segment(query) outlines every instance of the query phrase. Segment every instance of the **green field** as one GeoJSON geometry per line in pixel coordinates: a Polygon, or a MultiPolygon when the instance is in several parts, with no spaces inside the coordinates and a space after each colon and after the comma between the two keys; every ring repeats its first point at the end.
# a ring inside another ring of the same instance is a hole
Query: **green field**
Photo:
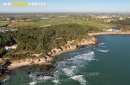
{"type": "Polygon", "coordinates": [[[36,18],[32,19],[34,18],[29,19],[29,21],[19,22],[13,22],[10,24],[10,28],[16,28],[31,27],[40,27],[48,25],[52,25],[67,24],[74,23],[78,24],[82,26],[90,26],[94,28],[101,29],[111,28],[112,25],[108,23],[104,22],[104,20],[102,19],[95,20],[90,18],[91,17],[88,17],[81,15],[82,16],[78,15],[63,15],[65,16],[61,15],[48,15],[43,17],[47,18],[49,19],[41,20],[40,18],[36,18]],[[84,20],[85,19],[87,20],[84,20]]]}
{"type": "Polygon", "coordinates": [[[9,23],[9,21],[0,21],[0,25],[4,25],[9,23]]]}

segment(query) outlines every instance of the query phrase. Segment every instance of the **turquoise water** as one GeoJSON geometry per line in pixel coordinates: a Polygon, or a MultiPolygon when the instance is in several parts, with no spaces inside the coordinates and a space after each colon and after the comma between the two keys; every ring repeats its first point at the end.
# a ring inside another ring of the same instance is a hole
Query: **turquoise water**
{"type": "Polygon", "coordinates": [[[31,74],[26,74],[27,68],[21,68],[16,70],[14,75],[9,77],[4,83],[4,85],[130,85],[130,44],[130,36],[128,35],[103,35],[101,36],[96,36],[96,37],[98,40],[98,42],[96,46],[88,46],[79,50],[71,52],[66,53],[58,56],[56,66],[57,64],[56,68],[51,70],[53,73],[54,71],[54,75],[53,77],[49,76],[41,76],[37,77],[35,76],[39,73],[36,69],[32,69],[31,74]]]}

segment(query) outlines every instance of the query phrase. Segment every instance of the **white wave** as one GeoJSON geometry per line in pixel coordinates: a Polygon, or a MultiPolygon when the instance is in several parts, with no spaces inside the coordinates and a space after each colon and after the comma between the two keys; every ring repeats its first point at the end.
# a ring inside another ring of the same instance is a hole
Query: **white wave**
{"type": "Polygon", "coordinates": [[[96,50],[98,51],[107,53],[108,52],[110,51],[108,50],[96,50]]]}
{"type": "Polygon", "coordinates": [[[43,81],[50,80],[54,77],[48,76],[40,76],[38,77],[34,74],[30,74],[29,76],[33,81],[37,82],[38,81],[43,81]]]}
{"type": "Polygon", "coordinates": [[[94,50],[106,53],[110,51],[111,50],[104,49],[104,50],[100,48],[93,48],[94,50]]]}
{"type": "Polygon", "coordinates": [[[44,81],[52,79],[54,77],[48,76],[43,76],[45,77],[42,76],[37,79],[39,81],[43,81],[44,79],[44,81]]]}
{"type": "Polygon", "coordinates": [[[95,60],[94,56],[95,57],[94,51],[88,51],[87,49],[87,52],[83,51],[82,50],[82,54],[78,54],[78,53],[71,57],[65,61],[63,61],[57,62],[57,66],[56,69],[53,74],[54,76],[55,77],[47,76],[42,77],[44,76],[42,76],[36,77],[37,72],[36,74],[30,74],[29,76],[32,80],[34,82],[38,82],[43,81],[50,80],[56,84],[54,85],[58,85],[60,82],[59,75],[64,75],[68,76],[68,77],[76,80],[76,78],[78,82],[79,81],[82,85],[86,85],[86,81],[83,77],[82,75],[76,76],[75,77],[76,73],[80,73],[79,72],[80,69],[78,69],[82,66],[84,66],[90,61],[95,60]]]}
{"type": "MultiPolygon", "coordinates": [[[[59,63],[58,64],[59,69],[61,69],[62,73],[63,71],[65,75],[75,80],[79,81],[82,85],[86,85],[86,80],[82,77],[84,76],[78,75],[80,76],[75,76],[76,74],[76,72],[77,74],[80,69],[77,68],[81,68],[79,67],[86,65],[89,61],[96,60],[94,57],[95,57],[94,51],[90,51],[88,52],[89,51],[85,52],[81,53],[83,54],[77,55],[68,59],[66,60],[68,61],[62,61],[62,64],[61,62],[59,63]]],[[[61,71],[57,71],[59,72],[61,71]]]]}
{"type": "Polygon", "coordinates": [[[104,45],[106,43],[99,43],[98,46],[104,45]]]}
{"type": "Polygon", "coordinates": [[[73,66],[69,68],[63,68],[62,70],[67,76],[71,76],[75,75],[74,71],[76,70],[76,66],[73,66]]]}
{"type": "Polygon", "coordinates": [[[6,77],[3,81],[3,82],[9,79],[10,76],[6,76],[6,77]]]}
{"type": "Polygon", "coordinates": [[[94,52],[93,51],[80,55],[76,56],[72,59],[77,60],[85,60],[87,61],[96,60],[94,59],[95,55],[94,57],[94,52]]]}
{"type": "Polygon", "coordinates": [[[34,85],[38,82],[30,82],[29,85],[34,85]]]}
{"type": "Polygon", "coordinates": [[[77,66],[72,66],[71,68],[75,69],[77,66]]]}
{"type": "Polygon", "coordinates": [[[30,76],[30,78],[31,78],[33,82],[29,83],[30,85],[34,85],[38,82],[42,82],[48,80],[53,80],[53,77],[49,76],[43,76],[45,77],[41,76],[38,77],[34,76],[30,76]]]}
{"type": "Polygon", "coordinates": [[[83,75],[76,75],[78,76],[69,77],[72,79],[80,82],[81,85],[86,85],[87,82],[86,81],[83,77],[83,75]]]}
{"type": "Polygon", "coordinates": [[[93,60],[97,60],[93,58],[95,57],[95,56],[93,51],[89,51],[91,52],[86,52],[82,54],[78,55],[75,56],[70,58],[69,60],[68,58],[66,63],[65,61],[63,65],[63,63],[58,63],[59,68],[62,68],[61,71],[62,69],[62,72],[66,73],[64,74],[70,77],[74,76],[77,72],[78,74],[78,69],[79,67],[83,67],[85,65],[89,62],[93,60]]]}
{"type": "Polygon", "coordinates": [[[56,83],[57,84],[61,83],[58,81],[60,80],[53,80],[52,82],[56,83]]]}

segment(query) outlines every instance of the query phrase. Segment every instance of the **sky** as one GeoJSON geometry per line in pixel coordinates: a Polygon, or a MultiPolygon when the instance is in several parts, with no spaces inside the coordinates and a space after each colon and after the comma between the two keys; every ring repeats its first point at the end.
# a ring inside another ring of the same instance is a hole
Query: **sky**
{"type": "Polygon", "coordinates": [[[130,0],[0,0],[0,13],[5,13],[9,12],[16,13],[24,13],[28,12],[26,13],[34,12],[38,13],[55,12],[106,12],[104,13],[112,12],[116,13],[117,12],[130,12],[130,0]],[[45,3],[48,5],[44,6],[34,6],[20,7],[14,6],[16,7],[10,6],[3,6],[3,3],[11,3],[13,2],[20,2],[37,3],[45,3]]]}

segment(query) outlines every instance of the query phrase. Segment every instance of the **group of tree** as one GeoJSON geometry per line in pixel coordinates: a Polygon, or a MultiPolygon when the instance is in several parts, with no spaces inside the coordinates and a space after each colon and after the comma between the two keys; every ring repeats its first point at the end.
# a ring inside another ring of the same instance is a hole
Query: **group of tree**
{"type": "MultiPolygon", "coordinates": [[[[16,50],[19,52],[25,51],[30,52],[39,53],[48,54],[46,53],[51,52],[51,49],[56,48],[60,48],[60,46],[65,46],[63,45],[67,44],[67,41],[76,40],[76,39],[80,41],[80,40],[84,38],[84,39],[88,39],[90,38],[87,33],[91,30],[93,29],[91,28],[84,28],[84,27],[77,24],[59,24],[61,25],[56,25],[48,27],[40,28],[41,27],[35,28],[30,28],[26,27],[22,29],[17,30],[17,31],[2,33],[0,35],[0,47],[3,48],[6,46],[10,46],[14,44],[18,44],[16,45],[18,46],[16,50]]],[[[0,49],[4,52],[6,50],[0,49]]]]}
{"type": "Polygon", "coordinates": [[[115,21],[110,22],[114,24],[115,24],[120,28],[121,28],[122,31],[130,31],[130,18],[126,18],[126,19],[115,21]]]}

